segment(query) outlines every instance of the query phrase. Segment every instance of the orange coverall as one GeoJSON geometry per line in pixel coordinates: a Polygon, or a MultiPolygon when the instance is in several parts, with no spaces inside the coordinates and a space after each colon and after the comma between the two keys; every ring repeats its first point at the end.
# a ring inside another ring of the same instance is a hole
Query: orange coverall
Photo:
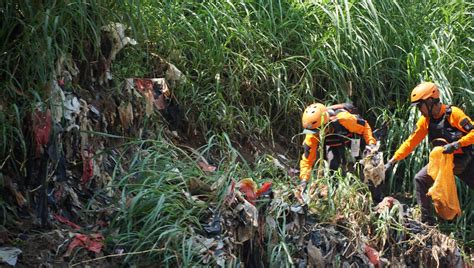
{"type": "MultiPolygon", "coordinates": [[[[446,115],[447,105],[443,104],[440,112],[441,118],[432,120],[440,121],[443,117],[449,122],[450,128],[456,128],[457,131],[461,131],[464,135],[456,140],[460,145],[460,149],[454,151],[454,164],[453,173],[466,183],[472,189],[474,189],[474,152],[468,146],[474,144],[474,129],[472,129],[473,121],[459,108],[451,106],[451,113],[449,117],[446,115]],[[463,147],[468,150],[463,151],[463,147]]],[[[430,222],[434,222],[432,215],[432,206],[430,198],[427,195],[428,191],[435,181],[428,173],[428,164],[416,174],[414,179],[415,183],[417,204],[421,205],[422,221],[430,222]]],[[[417,121],[417,127],[415,130],[399,148],[395,153],[393,157],[396,161],[400,161],[410,154],[415,148],[429,134],[430,119],[423,116],[417,121]]]]}
{"type": "MultiPolygon", "coordinates": [[[[417,128],[398,149],[395,153],[393,157],[396,161],[400,161],[409,155],[422,140],[427,136],[428,132],[429,119],[422,115],[417,122],[417,128]]],[[[468,134],[462,127],[461,122],[467,118],[473,125],[473,121],[460,109],[454,106],[451,106],[452,112],[448,120],[451,126],[453,126],[462,131],[467,133],[467,134],[460,139],[458,141],[461,147],[465,147],[469,145],[474,144],[474,130],[471,130],[468,134]]],[[[446,110],[446,106],[444,103],[441,108],[441,114],[443,117],[446,110]]]]}
{"type": "MultiPolygon", "coordinates": [[[[376,140],[372,134],[372,129],[366,121],[364,125],[361,125],[358,121],[357,116],[346,111],[344,111],[337,114],[330,120],[329,125],[329,130],[331,133],[331,124],[337,121],[345,128],[350,132],[358,134],[363,136],[366,144],[375,144],[376,140]]],[[[317,158],[317,151],[320,139],[319,134],[306,134],[303,144],[305,151],[301,158],[300,163],[300,179],[307,182],[310,178],[312,169],[315,162],[317,158]]]]}

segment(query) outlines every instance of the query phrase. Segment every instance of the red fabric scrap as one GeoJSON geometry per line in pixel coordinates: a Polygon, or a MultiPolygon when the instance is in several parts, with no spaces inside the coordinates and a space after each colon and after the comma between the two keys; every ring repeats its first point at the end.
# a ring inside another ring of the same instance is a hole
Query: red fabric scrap
{"type": "Polygon", "coordinates": [[[257,192],[256,191],[257,198],[261,196],[262,195],[266,194],[270,191],[271,191],[272,186],[272,182],[264,182],[263,184],[257,192]]]}
{"type": "Polygon", "coordinates": [[[82,155],[83,165],[83,174],[81,178],[81,184],[84,185],[88,182],[89,182],[93,175],[93,158],[92,160],[93,153],[89,150],[85,149],[82,155]]]}
{"type": "Polygon", "coordinates": [[[244,198],[253,205],[255,205],[257,200],[260,196],[268,193],[271,191],[272,183],[273,182],[265,182],[257,191],[257,184],[250,178],[245,178],[247,179],[242,179],[239,183],[239,191],[243,193],[244,194],[244,198]]]}
{"type": "Polygon", "coordinates": [[[244,179],[239,184],[239,191],[243,193],[246,200],[253,205],[257,204],[256,203],[257,196],[254,190],[254,182],[249,180],[250,181],[248,181],[244,179]]]}
{"type": "Polygon", "coordinates": [[[40,156],[43,150],[43,146],[48,144],[51,131],[52,123],[51,113],[49,109],[44,112],[37,109],[33,114],[33,128],[34,136],[36,151],[36,157],[40,156]]]}
{"type": "Polygon", "coordinates": [[[82,228],[78,225],[72,222],[66,218],[60,215],[56,214],[53,214],[54,218],[60,222],[65,224],[73,228],[74,229],[78,230],[82,228]]]}
{"type": "Polygon", "coordinates": [[[70,256],[75,247],[82,247],[88,250],[97,254],[100,253],[103,246],[103,243],[104,237],[99,233],[96,234],[85,235],[83,234],[75,234],[74,238],[73,239],[69,245],[67,251],[66,250],[65,256],[70,256]]]}
{"type": "Polygon", "coordinates": [[[153,90],[153,81],[149,79],[134,79],[136,87],[136,88],[142,92],[145,92],[149,90],[153,90]]]}
{"type": "Polygon", "coordinates": [[[369,260],[376,268],[379,267],[380,267],[380,262],[379,253],[373,248],[367,245],[365,245],[364,248],[365,253],[369,259],[369,260]]]}
{"type": "Polygon", "coordinates": [[[152,103],[156,106],[158,110],[162,110],[166,108],[166,104],[165,100],[164,95],[169,95],[169,91],[164,89],[161,90],[162,95],[161,93],[159,96],[154,93],[154,81],[151,79],[134,79],[135,84],[137,89],[144,95],[147,100],[148,101],[152,103]]]}

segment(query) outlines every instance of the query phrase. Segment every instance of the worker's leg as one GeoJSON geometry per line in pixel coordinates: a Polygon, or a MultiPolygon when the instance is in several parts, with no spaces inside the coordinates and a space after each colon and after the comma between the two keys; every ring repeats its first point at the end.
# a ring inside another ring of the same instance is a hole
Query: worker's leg
{"type": "Polygon", "coordinates": [[[344,153],[342,149],[344,148],[341,146],[330,146],[332,147],[328,147],[327,154],[327,160],[329,164],[329,169],[333,171],[335,171],[340,167],[343,162],[344,153]]]}
{"type": "Polygon", "coordinates": [[[471,189],[474,189],[474,158],[469,155],[456,155],[454,159],[454,174],[458,176],[458,178],[465,182],[471,189]]]}
{"type": "Polygon", "coordinates": [[[421,207],[422,221],[430,224],[434,223],[434,219],[432,213],[432,203],[431,198],[427,195],[428,189],[432,186],[434,182],[432,178],[427,173],[427,165],[421,169],[415,176],[416,198],[417,202],[421,207]]]}

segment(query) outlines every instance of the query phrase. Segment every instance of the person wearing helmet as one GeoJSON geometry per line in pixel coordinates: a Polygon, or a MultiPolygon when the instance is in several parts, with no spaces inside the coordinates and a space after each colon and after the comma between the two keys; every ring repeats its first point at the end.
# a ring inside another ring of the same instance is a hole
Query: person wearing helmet
{"type": "MultiPolygon", "coordinates": [[[[330,170],[335,170],[346,165],[345,151],[355,134],[362,135],[367,146],[375,146],[376,140],[372,134],[372,130],[369,124],[363,119],[359,115],[349,112],[353,107],[343,107],[340,105],[336,105],[328,107],[320,103],[310,104],[304,111],[302,118],[302,125],[304,129],[305,138],[303,144],[304,151],[300,161],[300,192],[304,191],[310,178],[314,163],[318,157],[318,146],[321,138],[319,130],[324,129],[325,133],[324,137],[325,153],[324,157],[329,163],[330,170]]],[[[380,192],[369,185],[373,194],[373,198],[376,200],[380,199],[380,192]]]]}
{"type": "MultiPolygon", "coordinates": [[[[411,134],[397,150],[393,156],[385,166],[386,170],[390,168],[397,162],[407,157],[424,138],[428,135],[429,142],[434,146],[444,146],[444,154],[454,154],[454,174],[466,183],[470,188],[474,188],[474,165],[473,161],[474,143],[474,134],[473,121],[460,108],[444,104],[440,102],[440,93],[436,85],[430,82],[423,82],[415,87],[412,91],[410,96],[412,106],[416,106],[422,115],[417,122],[415,131],[411,134]]],[[[421,208],[421,218],[423,222],[433,224],[434,220],[432,214],[432,204],[426,194],[435,181],[427,174],[427,164],[415,176],[416,199],[421,208]]]]}

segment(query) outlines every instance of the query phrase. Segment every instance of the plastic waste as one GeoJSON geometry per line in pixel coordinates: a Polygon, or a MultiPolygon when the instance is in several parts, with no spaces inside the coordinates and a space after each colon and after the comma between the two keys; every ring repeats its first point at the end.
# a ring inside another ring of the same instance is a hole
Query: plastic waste
{"type": "Polygon", "coordinates": [[[14,247],[1,247],[0,250],[0,262],[6,263],[10,265],[15,266],[17,262],[17,257],[23,252],[19,249],[14,247]]]}
{"type": "Polygon", "coordinates": [[[430,154],[428,168],[428,173],[434,180],[434,184],[428,191],[428,195],[432,198],[436,212],[440,217],[447,220],[451,220],[457,216],[461,215],[460,206],[453,171],[454,164],[453,162],[454,154],[443,154],[443,147],[439,146],[434,148],[430,154]]]}

